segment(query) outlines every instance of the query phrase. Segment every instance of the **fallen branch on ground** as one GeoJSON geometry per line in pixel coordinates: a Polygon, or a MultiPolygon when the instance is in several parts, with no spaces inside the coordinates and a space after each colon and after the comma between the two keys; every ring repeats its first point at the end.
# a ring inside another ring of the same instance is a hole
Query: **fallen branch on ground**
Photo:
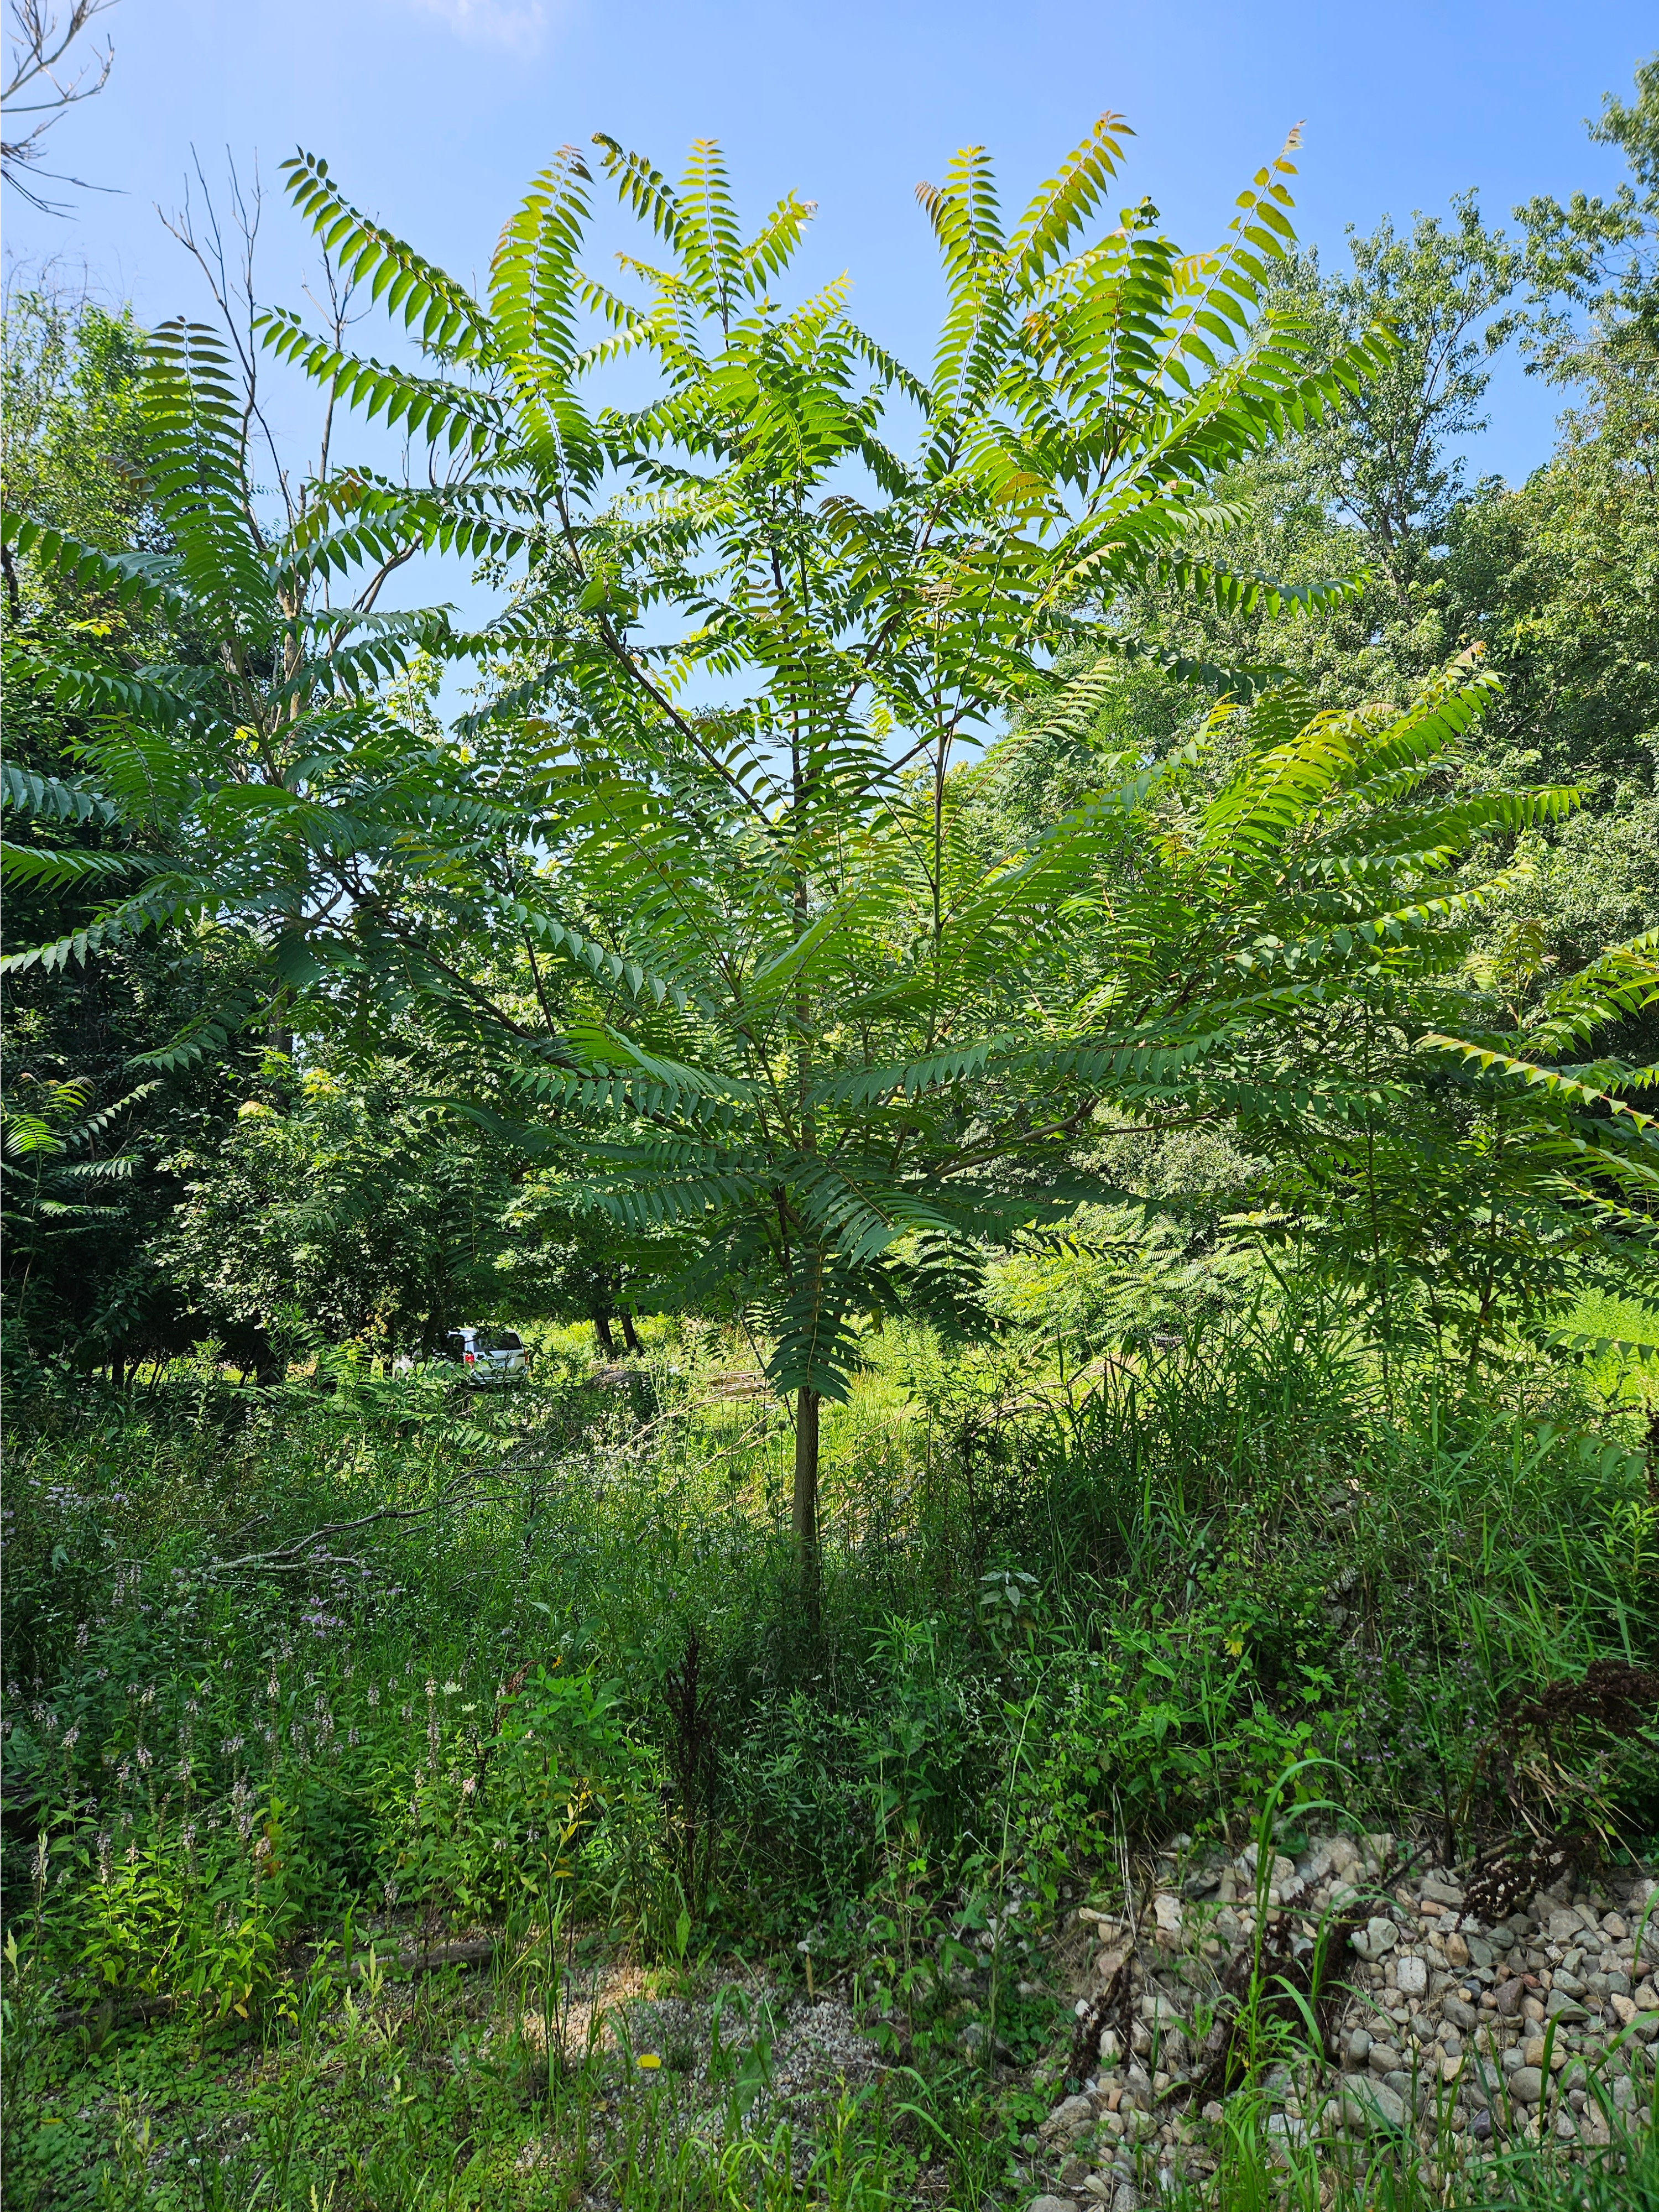
{"type": "Polygon", "coordinates": [[[471,1506],[507,1502],[510,1492],[481,1497],[471,1486],[484,1480],[499,1480],[504,1473],[522,1472],[509,1462],[469,1472],[427,1504],[410,1507],[386,1506],[356,1519],[323,1524],[292,1544],[209,1563],[208,1571],[225,1574],[249,1568],[280,1571],[315,1564],[362,1564],[351,1559],[315,1558],[315,1547],[330,1538],[357,1532],[384,1522],[404,1522],[442,1510],[447,1506],[460,1503],[471,1506]]]}

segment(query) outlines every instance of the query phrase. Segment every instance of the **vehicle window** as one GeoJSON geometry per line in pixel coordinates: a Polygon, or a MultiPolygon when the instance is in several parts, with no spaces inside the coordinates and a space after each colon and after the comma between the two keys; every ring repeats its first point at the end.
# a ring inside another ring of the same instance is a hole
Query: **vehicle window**
{"type": "Polygon", "coordinates": [[[496,1334],[491,1348],[500,1351],[513,1351],[523,1349],[522,1340],[517,1334],[510,1330],[505,1330],[496,1334]]]}

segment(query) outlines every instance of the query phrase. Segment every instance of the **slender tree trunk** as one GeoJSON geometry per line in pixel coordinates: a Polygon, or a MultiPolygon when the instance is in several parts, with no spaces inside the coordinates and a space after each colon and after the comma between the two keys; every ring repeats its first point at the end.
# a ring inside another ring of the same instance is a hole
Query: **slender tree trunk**
{"type": "Polygon", "coordinates": [[[810,1629],[816,1635],[819,1621],[819,1555],[817,1523],[820,1393],[803,1386],[796,1394],[795,1443],[792,1509],[792,1532],[810,1629]]]}
{"type": "MultiPolygon", "coordinates": [[[[796,1391],[792,1534],[809,1635],[816,1644],[820,1626],[820,1566],[818,1537],[818,1500],[820,1393],[805,1382],[796,1391]]],[[[793,996],[797,1029],[797,1143],[803,1154],[816,1153],[816,1119],[812,1100],[813,1067],[811,997],[803,976],[793,996]]],[[[798,720],[791,732],[791,824],[797,835],[805,826],[817,776],[802,754],[802,730],[798,720]]],[[[809,1292],[808,1309],[815,1306],[823,1289],[823,1255],[807,1247],[800,1251],[799,1264],[809,1292]]],[[[810,910],[809,883],[804,868],[797,865],[793,884],[793,918],[798,935],[805,933],[810,910]]],[[[782,569],[775,550],[772,568],[781,601],[784,598],[782,569]]]]}
{"type": "Polygon", "coordinates": [[[292,1055],[294,1042],[292,1026],[289,1019],[289,994],[285,990],[278,994],[267,1019],[266,1042],[269,1050],[287,1058],[292,1055]]]}
{"type": "Polygon", "coordinates": [[[631,1313],[624,1308],[619,1316],[625,1345],[629,1354],[641,1355],[643,1348],[636,1332],[631,1313]]]}
{"type": "Polygon", "coordinates": [[[596,1312],[592,1317],[592,1325],[598,1346],[606,1359],[613,1361],[617,1358],[617,1346],[608,1316],[602,1312],[596,1312]]]}

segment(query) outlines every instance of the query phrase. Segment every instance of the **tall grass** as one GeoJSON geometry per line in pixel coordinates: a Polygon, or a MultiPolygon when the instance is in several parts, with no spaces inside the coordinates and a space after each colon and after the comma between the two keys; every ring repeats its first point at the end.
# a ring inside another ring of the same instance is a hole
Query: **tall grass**
{"type": "MultiPolygon", "coordinates": [[[[531,1389],[467,1398],[428,1375],[393,1378],[343,1358],[271,1392],[237,1388],[207,1353],[132,1391],[51,1384],[15,1401],[7,1528],[5,1897],[15,1981],[74,2009],[167,1996],[204,2032],[236,2036],[289,2002],[295,1946],[376,1924],[428,1944],[479,1925],[534,1948],[561,1912],[670,1966],[724,1948],[847,1979],[930,2082],[952,2065],[969,1984],[1014,2057],[1033,2057],[1059,2025],[1052,2001],[1015,1993],[1066,1884],[1174,1834],[1241,1836],[1286,1767],[1310,1757],[1364,1826],[1419,1831],[1449,1858],[1479,1829],[1478,1751],[1506,1706],[1601,1656],[1651,1664],[1659,1649],[1659,1531],[1634,1405],[1609,1417],[1570,1375],[1518,1368],[1479,1398],[1449,1395],[1435,1374],[1382,1376],[1330,1311],[1286,1301],[1081,1372],[1038,1364],[1029,1344],[954,1356],[902,1329],[870,1340],[870,1367],[828,1421],[822,1626],[809,1629],[787,1542],[787,1419],[740,1379],[742,1347],[661,1332],[631,1379],[601,1383],[570,1340],[548,1342],[531,1389]]],[[[1595,1774],[1609,1849],[1641,1850],[1659,1832],[1659,1788],[1638,1759],[1612,1754],[1595,1774]]],[[[865,2190],[915,2168],[915,2144],[854,2161],[865,2190]]],[[[695,2185],[664,2179],[647,2203],[724,2202],[710,2162],[695,2185]]]]}
{"type": "Polygon", "coordinates": [[[8,1753],[15,1802],[97,1796],[137,1739],[191,1740],[194,1801],[232,1786],[236,1763],[217,1747],[237,1735],[274,1783],[289,1754],[269,1739],[273,1678],[292,1750],[293,1713],[326,1697],[338,1737],[372,1738],[365,1686],[412,1672],[489,1691],[524,1664],[555,1663],[611,1684],[629,1737],[658,1757],[671,1751],[664,1683],[695,1634],[721,1776],[721,1822],[743,1855],[746,1893],[764,1868],[794,1897],[852,1895],[869,1870],[874,1803],[896,1789],[947,1850],[985,1845],[983,1809],[1006,1782],[1080,1822],[1079,1846],[1106,1815],[1139,1836],[1227,1820],[1261,1774],[1314,1741],[1350,1766],[1356,1808],[1457,1829],[1470,1752],[1505,1700],[1606,1654],[1635,1661],[1654,1651],[1659,1540],[1639,1451],[1551,1376],[1516,1376],[1497,1401],[1448,1402],[1429,1378],[1385,1404],[1374,1370],[1322,1314],[1280,1313],[1106,1368],[1080,1393],[960,1362],[944,1391],[925,1343],[877,1340],[881,1361],[830,1424],[823,1633],[808,1638],[787,1542],[787,1423],[764,1399],[720,1399],[662,1351],[626,1391],[599,1391],[574,1374],[543,1389],[457,1401],[423,1377],[399,1383],[342,1365],[330,1390],[238,1391],[207,1372],[173,1377],[150,1399],[83,1394],[21,1409],[10,1493],[8,1753]],[[1042,1758],[1012,1777],[1002,1711],[1038,1699],[1042,1758]]]}

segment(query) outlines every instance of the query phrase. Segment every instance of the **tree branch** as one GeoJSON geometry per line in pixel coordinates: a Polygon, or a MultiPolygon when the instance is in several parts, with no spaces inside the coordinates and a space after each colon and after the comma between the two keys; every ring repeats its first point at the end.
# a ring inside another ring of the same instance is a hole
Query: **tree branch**
{"type": "MultiPolygon", "coordinates": [[[[63,208],[34,191],[21,173],[39,167],[42,142],[69,107],[102,92],[112,68],[112,44],[107,41],[101,53],[95,48],[76,74],[64,82],[57,75],[58,65],[92,19],[116,3],[116,0],[73,0],[67,22],[60,33],[58,17],[40,0],[12,0],[12,47],[10,72],[0,100],[8,113],[40,118],[18,138],[0,140],[0,178],[28,204],[43,213],[63,214],[63,208]],[[33,86],[38,96],[20,102],[16,95],[33,86]],[[87,82],[88,76],[95,70],[95,82],[87,82]]],[[[83,179],[40,170],[39,174],[84,189],[108,189],[88,185],[83,179]]]]}

